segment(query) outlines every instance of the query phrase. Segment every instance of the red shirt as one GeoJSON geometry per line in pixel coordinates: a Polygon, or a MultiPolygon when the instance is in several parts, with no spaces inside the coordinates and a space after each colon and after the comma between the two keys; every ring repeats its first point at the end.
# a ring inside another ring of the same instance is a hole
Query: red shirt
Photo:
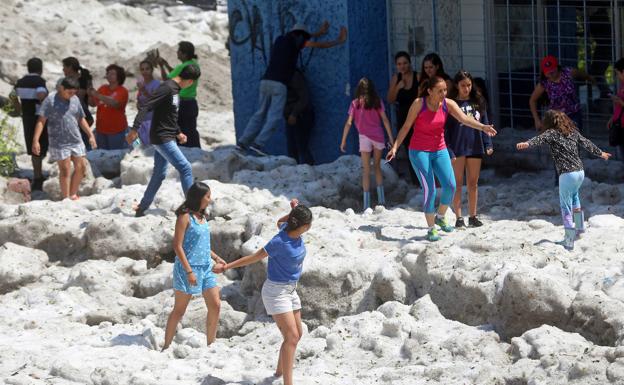
{"type": "Polygon", "coordinates": [[[104,85],[99,88],[97,92],[105,96],[114,98],[120,105],[117,109],[106,104],[100,100],[97,100],[96,127],[97,132],[103,134],[116,134],[125,130],[128,126],[125,112],[125,108],[128,101],[128,90],[122,86],[117,86],[113,91],[108,85],[104,85]]]}
{"type": "Polygon", "coordinates": [[[448,112],[446,99],[443,100],[442,104],[437,111],[432,111],[427,108],[426,98],[422,99],[422,107],[414,123],[413,132],[409,147],[410,150],[414,150],[432,152],[440,151],[446,148],[444,136],[444,129],[448,112]]]}

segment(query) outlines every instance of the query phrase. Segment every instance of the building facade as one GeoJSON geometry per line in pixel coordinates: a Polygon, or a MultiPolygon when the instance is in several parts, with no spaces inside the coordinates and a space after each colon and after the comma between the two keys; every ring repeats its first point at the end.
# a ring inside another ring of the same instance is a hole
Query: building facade
{"type": "MultiPolygon", "coordinates": [[[[316,162],[330,162],[341,154],[338,149],[341,133],[352,92],[360,77],[365,76],[373,79],[381,95],[385,95],[390,77],[394,69],[393,54],[400,50],[410,52],[415,71],[420,71],[421,60],[428,52],[437,52],[443,60],[446,71],[451,76],[461,68],[486,80],[496,127],[530,129],[533,124],[528,105],[529,96],[540,77],[539,60],[547,54],[556,55],[563,66],[576,67],[590,74],[595,82],[579,84],[578,90],[582,103],[585,122],[583,132],[590,137],[606,136],[604,125],[610,114],[611,104],[608,94],[616,89],[612,63],[622,55],[624,1],[600,0],[324,0],[229,0],[228,5],[230,20],[230,44],[236,130],[240,134],[256,105],[259,81],[266,66],[272,41],[280,34],[289,30],[296,22],[308,25],[311,30],[316,30],[324,19],[333,25],[327,39],[334,39],[341,25],[349,27],[348,41],[342,46],[324,50],[305,49],[300,60],[310,86],[317,116],[311,143],[316,162]]],[[[284,132],[280,128],[273,138],[270,152],[278,154],[285,154],[284,132]]],[[[357,150],[356,137],[353,133],[349,140],[351,153],[357,150]]]]}

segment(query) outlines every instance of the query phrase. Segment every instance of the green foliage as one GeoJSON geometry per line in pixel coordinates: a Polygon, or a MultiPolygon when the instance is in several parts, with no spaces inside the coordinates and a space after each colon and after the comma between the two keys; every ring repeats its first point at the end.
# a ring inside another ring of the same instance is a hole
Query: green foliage
{"type": "Polygon", "coordinates": [[[11,103],[7,103],[0,111],[0,175],[4,176],[8,176],[12,175],[16,168],[15,159],[15,155],[18,145],[16,138],[17,132],[17,128],[9,122],[9,115],[13,110],[11,103]]]}

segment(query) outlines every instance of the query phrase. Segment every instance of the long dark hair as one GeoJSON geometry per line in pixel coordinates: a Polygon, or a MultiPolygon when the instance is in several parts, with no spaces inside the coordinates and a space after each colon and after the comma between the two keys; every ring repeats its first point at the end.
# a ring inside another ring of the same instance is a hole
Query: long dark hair
{"type": "Polygon", "coordinates": [[[79,79],[82,84],[89,84],[92,80],[92,76],[90,73],[90,71],[82,67],[76,57],[70,57],[72,56],[62,59],[63,66],[72,68],[75,72],[79,73],[79,79]]]}
{"type": "Polygon", "coordinates": [[[188,213],[194,213],[199,215],[204,218],[206,217],[205,209],[201,210],[201,202],[204,196],[211,191],[209,187],[206,183],[202,182],[195,182],[189,189],[186,194],[186,198],[182,205],[178,207],[175,212],[176,216],[179,216],[188,213]]]}
{"type": "Polygon", "coordinates": [[[395,63],[399,58],[403,57],[404,58],[411,64],[411,58],[408,52],[404,51],[399,51],[395,54],[394,59],[395,63]]]}
{"type": "Polygon", "coordinates": [[[363,107],[368,110],[369,109],[377,109],[381,107],[381,101],[376,91],[373,81],[365,77],[364,76],[358,83],[355,93],[356,103],[358,107],[363,107]],[[364,102],[364,106],[360,105],[360,98],[362,98],[364,102]]]}
{"type": "Polygon", "coordinates": [[[475,84],[472,76],[469,72],[464,70],[458,71],[453,80],[454,86],[451,92],[451,98],[457,99],[459,93],[458,89],[459,83],[463,80],[470,80],[472,85],[471,90],[469,94],[469,99],[470,103],[477,107],[477,110],[482,114],[486,112],[487,106],[485,99],[475,84]]]}
{"type": "Polygon", "coordinates": [[[428,90],[435,87],[438,83],[443,82],[445,83],[445,81],[442,77],[436,76],[435,76],[431,78],[428,78],[422,83],[420,88],[419,89],[419,97],[423,98],[429,96],[429,94],[428,90]]]}
{"type": "Polygon", "coordinates": [[[439,76],[445,80],[450,77],[445,73],[443,63],[439,55],[435,53],[429,53],[422,59],[420,77],[421,82],[422,82],[430,77],[427,74],[424,69],[426,61],[430,61],[433,65],[438,67],[436,72],[436,76],[439,76]]]}
{"type": "Polygon", "coordinates": [[[292,209],[288,217],[286,231],[291,231],[296,230],[302,226],[310,224],[312,221],[312,213],[310,209],[304,205],[299,204],[292,209]]]}

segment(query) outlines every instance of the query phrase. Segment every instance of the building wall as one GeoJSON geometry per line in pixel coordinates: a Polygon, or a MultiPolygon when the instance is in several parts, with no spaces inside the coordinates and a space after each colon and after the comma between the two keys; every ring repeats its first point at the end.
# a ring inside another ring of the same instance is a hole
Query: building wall
{"type": "MultiPolygon", "coordinates": [[[[230,26],[230,44],[236,137],[241,135],[257,104],[259,82],[267,66],[272,43],[276,37],[290,30],[295,23],[304,23],[312,31],[316,31],[324,20],[328,20],[331,27],[329,33],[317,40],[334,40],[338,35],[340,26],[348,26],[349,35],[346,44],[328,49],[304,49],[301,60],[311,93],[316,115],[316,124],[312,133],[311,144],[315,161],[321,163],[333,161],[340,155],[339,147],[341,134],[352,92],[358,79],[364,75],[370,76],[380,87],[380,92],[385,94],[387,85],[387,34],[385,2],[376,0],[229,0],[228,7],[230,26]]],[[[280,127],[272,138],[267,149],[272,154],[287,154],[284,128],[280,127]]],[[[355,143],[356,136],[352,133],[349,142],[350,152],[357,151],[355,143]]]]}

